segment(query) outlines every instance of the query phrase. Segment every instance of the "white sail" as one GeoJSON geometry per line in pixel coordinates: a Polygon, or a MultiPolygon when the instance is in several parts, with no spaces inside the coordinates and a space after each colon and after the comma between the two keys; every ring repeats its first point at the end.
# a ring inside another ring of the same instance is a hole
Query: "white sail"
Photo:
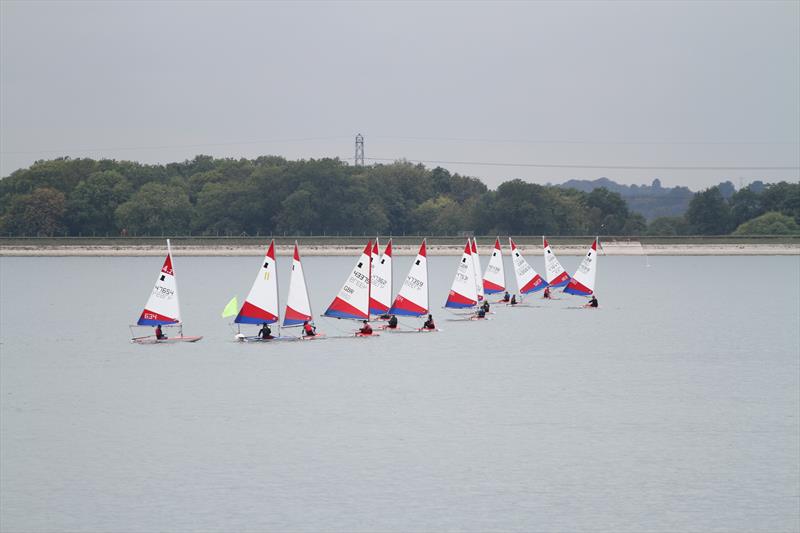
{"type": "Polygon", "coordinates": [[[254,324],[271,323],[278,321],[279,306],[277,276],[275,253],[275,244],[273,239],[270,244],[261,263],[260,268],[249,293],[235,320],[236,323],[254,324]]]}
{"type": "Polygon", "coordinates": [[[283,323],[283,326],[287,327],[301,325],[306,321],[313,321],[313,313],[311,307],[302,265],[299,252],[297,241],[295,243],[292,268],[283,323]]]}
{"type": "Polygon", "coordinates": [[[545,288],[547,284],[541,276],[530,265],[523,256],[513,240],[509,237],[509,242],[511,250],[511,254],[518,290],[521,295],[531,293],[545,288]]]}
{"type": "Polygon", "coordinates": [[[482,285],[485,294],[492,294],[505,291],[506,287],[504,269],[501,246],[500,247],[499,236],[496,240],[492,253],[484,275],[482,285]]]}
{"type": "Polygon", "coordinates": [[[379,244],[376,238],[372,253],[372,267],[370,309],[370,313],[374,315],[381,315],[387,313],[392,302],[391,298],[392,294],[392,241],[390,239],[382,255],[378,257],[379,244]]]}
{"type": "Polygon", "coordinates": [[[409,272],[389,312],[391,314],[410,316],[422,316],[429,313],[428,284],[428,278],[426,250],[426,241],[423,240],[418,253],[410,268],[409,272]]]}
{"type": "Polygon", "coordinates": [[[589,250],[577,270],[575,274],[564,289],[564,292],[571,294],[587,296],[593,294],[595,288],[595,284],[597,267],[597,249],[598,239],[596,238],[593,242],[589,250]]]}
{"type": "Polygon", "coordinates": [[[181,324],[177,285],[171,251],[170,241],[167,240],[168,253],[163,264],[151,293],[137,323],[139,325],[181,324]]]}
{"type": "Polygon", "coordinates": [[[558,287],[566,285],[569,281],[570,278],[556,257],[545,237],[543,237],[543,249],[545,265],[545,279],[549,286],[554,287],[558,287]]]}
{"type": "Polygon", "coordinates": [[[480,275],[482,269],[480,261],[480,257],[478,251],[476,239],[472,237],[471,244],[471,251],[473,266],[473,270],[474,274],[473,277],[476,287],[477,300],[480,301],[484,300],[485,294],[484,289],[480,275]]]}
{"type": "Polygon", "coordinates": [[[471,243],[468,239],[456,272],[453,283],[446,302],[445,307],[452,308],[461,308],[472,307],[476,305],[478,296],[476,289],[474,264],[472,258],[471,243]]]}
{"type": "Polygon", "coordinates": [[[369,241],[344,284],[324,314],[329,317],[355,319],[369,319],[369,302],[371,282],[371,263],[370,258],[373,242],[369,241]]]}

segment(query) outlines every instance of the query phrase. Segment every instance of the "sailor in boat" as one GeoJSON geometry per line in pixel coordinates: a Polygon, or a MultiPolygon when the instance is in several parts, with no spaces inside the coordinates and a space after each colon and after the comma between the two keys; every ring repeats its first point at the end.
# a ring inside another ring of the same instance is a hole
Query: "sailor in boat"
{"type": "Polygon", "coordinates": [[[516,294],[512,295],[511,299],[509,303],[511,304],[509,305],[515,305],[517,304],[516,295],[514,295],[516,294]]]}
{"type": "Polygon", "coordinates": [[[551,293],[549,287],[545,287],[543,294],[543,298],[546,299],[551,299],[551,293]]]}
{"type": "Polygon", "coordinates": [[[592,308],[596,308],[599,306],[598,301],[595,295],[593,295],[588,303],[583,306],[585,307],[592,308]]]}
{"type": "Polygon", "coordinates": [[[428,314],[428,319],[424,322],[423,327],[423,329],[431,330],[436,329],[432,315],[433,314],[428,314]]]}
{"type": "Polygon", "coordinates": [[[309,321],[305,321],[303,324],[303,335],[307,337],[312,337],[316,335],[316,328],[309,321]]]}
{"type": "Polygon", "coordinates": [[[479,307],[477,311],[476,317],[479,319],[481,319],[485,318],[486,312],[484,308],[485,307],[479,307]]]}
{"type": "Polygon", "coordinates": [[[159,340],[163,340],[167,339],[167,336],[163,334],[162,329],[160,324],[158,324],[155,329],[155,335],[158,341],[159,340]]]}
{"type": "Polygon", "coordinates": [[[268,325],[267,323],[263,323],[261,328],[258,333],[259,338],[265,340],[271,339],[275,338],[271,335],[271,330],[268,325]]]}
{"type": "Polygon", "coordinates": [[[488,300],[484,300],[484,302],[481,307],[485,313],[488,313],[490,310],[490,305],[488,300]]]}
{"type": "Polygon", "coordinates": [[[396,316],[394,315],[389,315],[389,317],[387,327],[390,329],[396,329],[398,325],[398,321],[396,316]]]}
{"type": "Polygon", "coordinates": [[[358,330],[361,335],[371,335],[373,332],[372,328],[366,319],[365,321],[364,319],[362,327],[358,330]]]}
{"type": "Polygon", "coordinates": [[[510,301],[510,295],[508,291],[506,291],[501,301],[506,303],[510,301]]]}

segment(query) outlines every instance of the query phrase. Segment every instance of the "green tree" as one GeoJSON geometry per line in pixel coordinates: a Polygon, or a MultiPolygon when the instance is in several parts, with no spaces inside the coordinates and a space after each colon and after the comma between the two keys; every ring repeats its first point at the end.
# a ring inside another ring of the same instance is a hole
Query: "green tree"
{"type": "Polygon", "coordinates": [[[589,233],[596,233],[616,235],[625,234],[624,230],[626,222],[629,216],[629,211],[626,203],[619,193],[612,192],[605,188],[601,187],[593,190],[586,196],[586,205],[588,209],[588,221],[589,225],[588,229],[589,233]]]}
{"type": "Polygon", "coordinates": [[[664,236],[668,236],[687,235],[689,232],[689,226],[685,217],[659,217],[652,221],[647,228],[647,235],[664,236]]]}
{"type": "Polygon", "coordinates": [[[800,183],[795,183],[779,182],[779,183],[767,185],[761,196],[761,200],[764,211],[777,211],[793,217],[800,224],[800,183]]]}
{"type": "Polygon", "coordinates": [[[469,229],[468,221],[469,217],[468,209],[464,208],[450,197],[440,196],[434,199],[429,199],[418,206],[414,211],[415,226],[418,232],[433,234],[446,234],[453,235],[469,229]]]}
{"type": "Polygon", "coordinates": [[[192,216],[192,207],[185,189],[177,185],[151,182],[146,184],[127,201],[119,206],[115,212],[116,223],[119,228],[124,229],[131,235],[151,234],[156,235],[162,234],[175,235],[188,233],[192,216]]]}
{"type": "Polygon", "coordinates": [[[202,189],[198,195],[192,222],[193,231],[208,234],[216,233],[237,235],[244,232],[253,233],[261,229],[256,216],[259,205],[255,184],[249,181],[240,184],[235,187],[229,184],[209,182],[202,189]]]}
{"type": "Polygon", "coordinates": [[[761,197],[749,187],[745,187],[733,194],[730,201],[732,225],[738,226],[744,222],[760,215],[764,212],[761,202],[761,197]]]}
{"type": "Polygon", "coordinates": [[[689,205],[686,215],[692,233],[702,235],[715,235],[728,234],[731,230],[731,217],[729,205],[723,198],[719,188],[715,186],[695,194],[689,205]]]}
{"type": "Polygon", "coordinates": [[[67,201],[67,217],[70,229],[73,234],[81,233],[85,234],[115,232],[115,212],[117,207],[129,199],[132,193],[132,186],[122,175],[113,170],[92,173],[71,191],[67,201]]]}
{"type": "Polygon", "coordinates": [[[631,213],[626,219],[620,231],[620,235],[641,235],[645,233],[647,229],[647,222],[643,215],[636,213],[631,213]]]}
{"type": "Polygon", "coordinates": [[[764,214],[758,217],[744,223],[738,227],[734,233],[736,235],[800,235],[800,227],[793,217],[777,212],[772,211],[764,214]]]}
{"type": "Polygon", "coordinates": [[[300,189],[289,195],[282,203],[282,209],[276,217],[275,224],[278,230],[293,234],[307,233],[319,225],[316,211],[312,203],[313,194],[306,189],[300,189]]]}
{"type": "Polygon", "coordinates": [[[12,198],[7,212],[2,218],[2,231],[16,235],[41,235],[48,236],[65,231],[64,219],[66,200],[63,192],[47,187],[42,187],[33,190],[30,194],[17,195],[12,198]]]}

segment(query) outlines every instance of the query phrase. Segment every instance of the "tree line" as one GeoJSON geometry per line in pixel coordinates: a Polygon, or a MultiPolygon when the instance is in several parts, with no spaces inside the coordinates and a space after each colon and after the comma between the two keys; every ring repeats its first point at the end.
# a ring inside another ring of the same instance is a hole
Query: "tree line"
{"type": "Polygon", "coordinates": [[[191,160],[163,165],[146,165],[129,161],[60,158],[39,161],[0,180],[0,234],[16,236],[45,235],[237,235],[274,234],[317,235],[404,234],[453,235],[465,231],[487,234],[613,235],[729,233],[751,218],[773,212],[792,220],[785,231],[794,232],[800,219],[800,185],[781,183],[749,196],[744,188],[720,206],[712,190],[696,194],[685,216],[656,219],[649,226],[643,216],[630,210],[623,197],[602,187],[589,192],[555,186],[545,186],[514,179],[491,191],[479,179],[404,161],[384,165],[352,166],[338,159],[289,161],[279,156],[264,156],[253,159],[216,158],[200,155],[191,160]],[[718,209],[725,210],[727,225],[711,224],[719,219],[718,209]]]}

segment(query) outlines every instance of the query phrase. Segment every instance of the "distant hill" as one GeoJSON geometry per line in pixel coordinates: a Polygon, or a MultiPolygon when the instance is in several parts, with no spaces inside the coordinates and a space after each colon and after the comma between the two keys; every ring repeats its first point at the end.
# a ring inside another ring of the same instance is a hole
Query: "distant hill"
{"type": "Polygon", "coordinates": [[[679,216],[685,213],[694,193],[686,187],[663,188],[659,179],[654,179],[651,185],[625,185],[619,184],[607,178],[600,178],[595,180],[570,180],[557,186],[563,188],[573,188],[588,193],[595,189],[603,187],[622,196],[627,203],[630,210],[641,214],[649,221],[662,216],[679,216]]]}

